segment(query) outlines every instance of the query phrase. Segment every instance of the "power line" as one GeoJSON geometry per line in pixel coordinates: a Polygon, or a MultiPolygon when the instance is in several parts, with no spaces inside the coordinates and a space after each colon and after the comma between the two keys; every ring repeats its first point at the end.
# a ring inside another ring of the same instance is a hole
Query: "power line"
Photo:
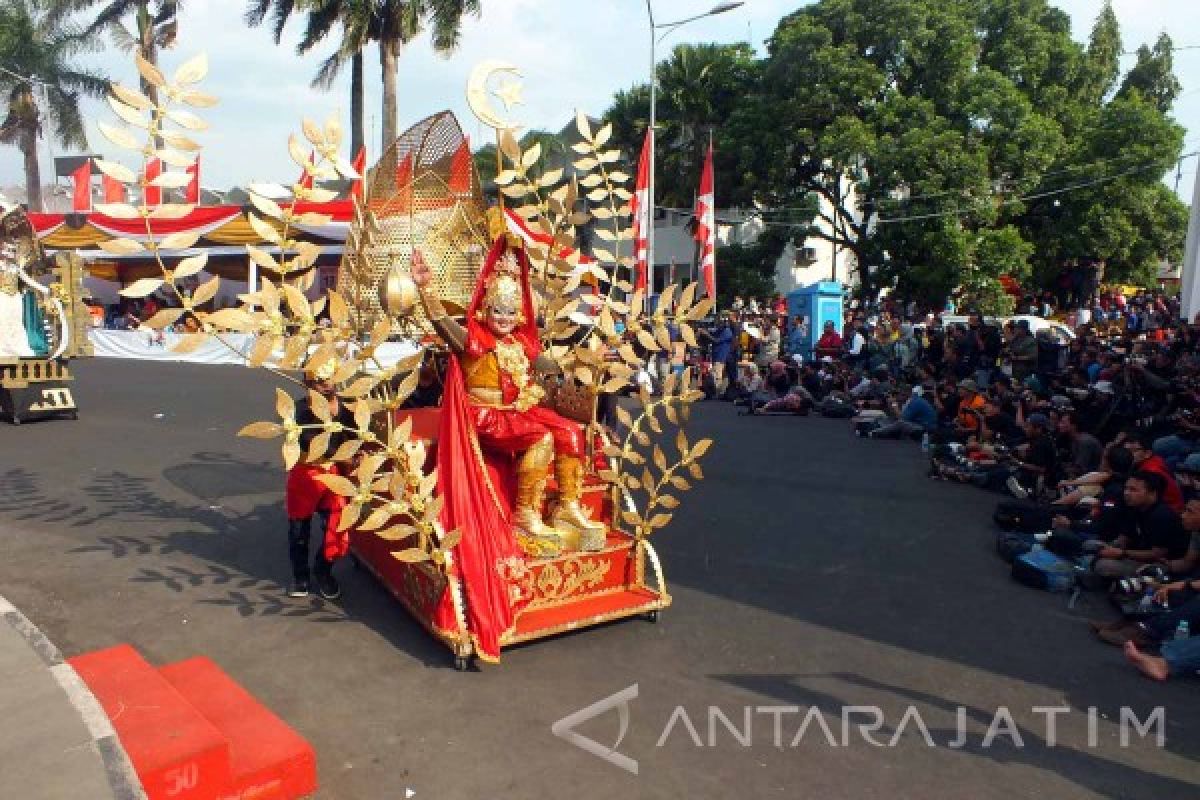
{"type": "MultiPolygon", "coordinates": [[[[1027,201],[1046,198],[1113,181],[1126,176],[1155,169],[1156,165],[1151,164],[1132,168],[1116,174],[1102,177],[1060,188],[1018,197],[999,200],[999,205],[1011,205],[1027,201]]],[[[982,201],[971,208],[902,217],[879,217],[876,221],[880,224],[887,224],[914,221],[969,214],[984,206],[982,201]]],[[[760,223],[766,226],[799,227],[811,225],[813,220],[790,222],[761,219],[762,211],[755,210],[747,213],[748,217],[758,216],[760,223]]],[[[656,209],[690,214],[691,209],[657,206],[656,209]]],[[[1179,162],[1200,155],[1200,151],[1193,151],[1180,156],[1179,162]]],[[[717,215],[722,214],[718,208],[717,215]]],[[[809,210],[797,208],[802,211],[809,210]]]]}
{"type": "MultiPolygon", "coordinates": [[[[1139,172],[1144,172],[1156,168],[1155,164],[1130,169],[1114,175],[1104,177],[1062,188],[999,201],[999,205],[1010,205],[1023,202],[1062,194],[1112,181],[1139,172]]],[[[946,212],[890,218],[879,217],[876,221],[880,224],[887,224],[969,214],[982,207],[982,202],[971,208],[946,212]]],[[[1191,152],[1180,157],[1180,161],[1200,154],[1200,152],[1191,152]]]]}

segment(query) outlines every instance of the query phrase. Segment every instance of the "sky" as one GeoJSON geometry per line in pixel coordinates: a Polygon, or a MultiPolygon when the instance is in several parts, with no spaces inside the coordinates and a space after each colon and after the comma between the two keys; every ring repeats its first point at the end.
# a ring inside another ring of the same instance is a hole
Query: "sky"
{"type": "MultiPolygon", "coordinates": [[[[483,59],[501,59],[517,65],[522,73],[525,104],[515,108],[514,117],[527,128],[561,129],[579,108],[595,116],[605,111],[615,91],[645,81],[651,64],[646,0],[482,0],[482,16],[465,20],[460,48],[449,58],[438,57],[425,39],[413,43],[400,57],[398,77],[400,129],[444,108],[454,111],[473,143],[479,144],[491,133],[473,117],[465,102],[465,87],[470,70],[483,59]]],[[[200,111],[212,128],[194,137],[203,144],[203,185],[220,188],[260,181],[291,183],[298,172],[287,155],[286,141],[305,116],[321,120],[336,112],[348,129],[348,70],[330,93],[313,90],[308,84],[318,64],[333,50],[331,45],[302,57],[294,53],[302,22],[294,21],[277,47],[266,28],[246,28],[241,19],[247,0],[190,0],[185,4],[177,46],[160,58],[166,72],[201,50],[209,55],[210,72],[200,88],[221,98],[218,107],[200,111]]],[[[748,0],[741,8],[680,27],[659,46],[660,59],[678,42],[751,42],[760,50],[782,16],[806,3],[801,0],[748,0]]],[[[1168,31],[1178,45],[1200,45],[1200,3],[1195,0],[1113,0],[1128,52],[1168,31]]],[[[1185,151],[1200,150],[1200,49],[1176,53],[1176,72],[1184,86],[1174,117],[1189,130],[1185,151]]],[[[380,83],[377,49],[370,49],[366,57],[368,162],[378,157],[380,83]]],[[[132,57],[108,47],[87,59],[118,81],[137,86],[132,57]]],[[[716,0],[652,0],[656,21],[669,22],[705,12],[716,0]]],[[[1104,0],[1056,0],[1072,17],[1075,38],[1085,40],[1104,0]]],[[[96,130],[96,121],[114,121],[106,105],[89,99],[84,106],[92,152],[112,157],[119,154],[96,130]]],[[[19,152],[13,147],[0,147],[0,187],[24,184],[19,152]]],[[[1198,158],[1185,162],[1179,193],[1189,201],[1198,158]]],[[[69,155],[57,144],[42,147],[43,176],[51,175],[51,155],[69,155]]],[[[1131,55],[1122,61],[1125,69],[1134,62],[1131,55]]]]}

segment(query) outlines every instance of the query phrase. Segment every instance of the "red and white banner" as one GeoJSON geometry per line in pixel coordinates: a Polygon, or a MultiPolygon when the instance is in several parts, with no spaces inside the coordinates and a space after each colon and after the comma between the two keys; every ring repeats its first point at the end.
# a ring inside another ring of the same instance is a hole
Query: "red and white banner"
{"type": "MultiPolygon", "coordinates": [[[[552,242],[552,237],[548,234],[531,229],[528,224],[521,216],[511,209],[505,207],[504,211],[506,225],[510,233],[523,240],[527,246],[537,243],[546,246],[552,242]]],[[[565,248],[560,251],[559,256],[564,259],[571,259],[573,255],[577,255],[578,262],[582,267],[595,263],[594,259],[571,248],[565,248]]]]}
{"type": "Polygon", "coordinates": [[[186,171],[191,177],[191,181],[186,188],[185,199],[185,203],[198,205],[200,202],[200,156],[198,155],[192,165],[187,167],[186,171]]]}
{"type": "Polygon", "coordinates": [[[127,196],[124,184],[112,178],[105,174],[102,177],[103,195],[105,203],[123,203],[127,202],[127,196]]]}
{"type": "Polygon", "coordinates": [[[648,283],[648,234],[653,223],[652,203],[649,198],[649,181],[650,161],[653,156],[653,129],[647,128],[639,160],[634,194],[630,204],[632,219],[635,266],[635,289],[646,290],[648,283]]]}
{"type": "Polygon", "coordinates": [[[162,166],[161,161],[157,158],[152,158],[147,163],[145,169],[144,178],[147,185],[144,187],[144,198],[146,206],[159,206],[162,202],[162,191],[160,187],[149,185],[154,179],[159,177],[162,171],[162,166]]]}
{"type": "Polygon", "coordinates": [[[82,165],[72,172],[73,188],[73,211],[80,212],[87,212],[92,210],[91,185],[91,161],[89,157],[82,165]]]}
{"type": "Polygon", "coordinates": [[[353,160],[352,165],[360,177],[355,180],[350,191],[350,197],[361,199],[363,195],[363,186],[365,182],[366,172],[366,158],[365,145],[362,145],[353,160]]]}
{"type": "Polygon", "coordinates": [[[694,235],[695,240],[701,243],[700,272],[707,296],[716,299],[715,262],[716,231],[714,182],[713,175],[713,149],[710,143],[702,173],[699,194],[696,202],[695,215],[697,223],[694,235]]]}

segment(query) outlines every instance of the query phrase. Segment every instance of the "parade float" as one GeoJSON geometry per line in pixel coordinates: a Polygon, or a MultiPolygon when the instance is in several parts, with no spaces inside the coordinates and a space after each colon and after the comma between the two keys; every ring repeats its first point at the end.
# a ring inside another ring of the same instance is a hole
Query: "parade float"
{"type": "MultiPolygon", "coordinates": [[[[305,387],[300,403],[316,416],[301,415],[292,393],[276,389],[276,419],[248,424],[240,435],[282,439],[282,462],[293,474],[301,469],[338,501],[328,529],[452,653],[460,670],[474,658],[494,663],[507,646],[627,617],[656,617],[672,601],[651,537],[670,523],[683,493],[704,476],[699,462],[712,442],[690,440],[682,430],[697,392],[687,371],[667,378],[658,397],[636,391],[615,408],[616,431],[596,423],[599,398],[628,390],[645,354],[670,349],[670,328],[694,345],[692,327],[713,305],[692,285],[667,287],[651,309],[632,283],[629,177],[616,150],[606,147],[611,131],[577,114],[578,137],[568,163],[544,167],[539,144],[523,148],[491,97],[511,108],[521,93],[510,65],[488,61],[473,72],[467,94],[474,113],[496,132],[500,168],[495,179],[505,207],[486,209],[467,141],[449,111],[421,121],[392,144],[365,177],[366,196],[356,201],[337,288],[310,300],[317,252],[295,232],[325,221],[305,206],[333,199],[321,180],[361,178],[343,155],[340,124],[308,121],[288,141],[288,152],[309,179],[290,187],[295,203],[276,203],[279,187],[251,188],[251,225],[274,250],[247,245],[247,254],[261,270],[260,286],[235,308],[206,311],[204,304],[216,294],[216,275],[189,292],[181,281],[205,268],[203,252],[123,289],[128,298],[164,291],[179,300],[148,323],[167,326],[189,311],[200,319],[202,331],[184,336],[180,348],[233,333],[256,335],[248,363],[305,387]],[[331,384],[350,415],[332,415],[313,383],[331,384]],[[379,349],[399,339],[411,343],[411,353],[398,360],[380,360],[379,349]],[[589,253],[578,247],[585,230],[589,253]],[[489,86],[499,72],[507,82],[489,86]]],[[[187,134],[205,125],[187,106],[203,108],[216,100],[195,88],[207,69],[203,55],[180,66],[171,77],[139,58],[140,77],[159,88],[159,104],[134,90],[116,85],[109,101],[123,125],[99,127],[112,144],[180,168],[152,179],[160,187],[179,185],[198,145],[187,134]]],[[[189,207],[108,204],[97,210],[112,217],[134,220],[189,213],[189,207]]],[[[116,181],[145,186],[144,174],[114,161],[97,161],[97,168],[116,181]]],[[[113,250],[156,254],[159,244],[151,237],[108,242],[113,250]]]]}
{"type": "Polygon", "coordinates": [[[77,257],[63,253],[51,260],[44,252],[27,215],[19,208],[0,204],[0,410],[14,425],[30,419],[60,416],[77,417],[77,407],[70,386],[69,358],[89,355],[86,328],[88,313],[83,304],[83,266],[77,257]]]}

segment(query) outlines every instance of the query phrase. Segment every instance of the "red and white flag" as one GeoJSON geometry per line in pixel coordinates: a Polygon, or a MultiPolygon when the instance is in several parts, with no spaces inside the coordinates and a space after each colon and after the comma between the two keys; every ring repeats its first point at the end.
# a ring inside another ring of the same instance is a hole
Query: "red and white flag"
{"type": "Polygon", "coordinates": [[[191,176],[191,180],[186,188],[185,197],[185,203],[199,205],[200,201],[200,158],[198,155],[191,166],[187,167],[186,172],[191,176]]]}
{"type": "Polygon", "coordinates": [[[653,222],[651,204],[649,200],[649,177],[650,161],[653,152],[652,129],[647,128],[639,161],[634,194],[630,203],[633,231],[635,266],[635,289],[646,289],[648,284],[648,233],[653,222]]]}
{"type": "Polygon", "coordinates": [[[353,160],[352,165],[360,177],[353,182],[350,192],[350,197],[362,199],[363,194],[363,185],[365,181],[366,171],[366,158],[365,145],[362,145],[353,160]]]}
{"type": "MultiPolygon", "coordinates": [[[[302,189],[312,189],[314,184],[314,176],[310,174],[307,168],[302,167],[302,171],[297,183],[302,189]]],[[[309,164],[316,165],[317,155],[315,150],[311,150],[308,160],[309,164]]]]}
{"type": "Polygon", "coordinates": [[[715,262],[716,231],[714,181],[713,176],[713,149],[710,143],[702,173],[700,187],[695,209],[696,224],[694,239],[701,243],[700,272],[707,296],[716,299],[715,262]]]}
{"type": "Polygon", "coordinates": [[[112,178],[105,174],[102,178],[103,194],[105,203],[125,203],[127,199],[126,190],[124,184],[112,178]]]}
{"type": "Polygon", "coordinates": [[[73,212],[87,212],[92,210],[91,185],[91,159],[87,158],[82,165],[72,172],[73,188],[73,212]]]}
{"type": "Polygon", "coordinates": [[[151,185],[151,182],[160,176],[162,171],[162,166],[161,161],[157,158],[150,158],[146,164],[144,175],[144,179],[146,183],[144,190],[144,201],[147,206],[159,206],[162,202],[162,190],[159,186],[151,185]]]}

